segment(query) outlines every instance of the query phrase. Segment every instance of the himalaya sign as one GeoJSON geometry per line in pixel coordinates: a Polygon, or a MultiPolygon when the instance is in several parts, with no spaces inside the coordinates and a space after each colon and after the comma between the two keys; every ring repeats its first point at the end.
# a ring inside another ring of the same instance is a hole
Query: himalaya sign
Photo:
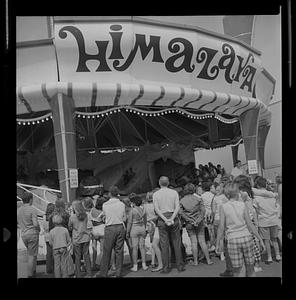
{"type": "Polygon", "coordinates": [[[191,84],[194,79],[212,82],[218,78],[224,81],[224,85],[235,83],[238,88],[248,93],[252,93],[258,65],[258,58],[255,58],[255,54],[231,42],[207,36],[198,38],[196,32],[188,32],[180,37],[180,31],[159,27],[158,31],[153,26],[138,26],[137,31],[133,29],[134,24],[124,25],[129,26],[126,30],[119,24],[103,24],[97,23],[97,29],[90,30],[86,28],[95,24],[61,25],[56,32],[56,48],[63,47],[68,50],[60,53],[58,48],[58,58],[69,62],[69,56],[73,55],[70,68],[77,74],[116,74],[127,71],[131,74],[135,72],[136,76],[141,73],[141,78],[153,80],[156,76],[163,76],[167,82],[172,74],[190,74],[191,84]],[[153,27],[153,34],[148,30],[153,27]],[[145,70],[147,63],[151,65],[145,70]],[[144,32],[139,32],[141,28],[144,32]],[[70,54],[74,51],[75,55],[70,54]]]}

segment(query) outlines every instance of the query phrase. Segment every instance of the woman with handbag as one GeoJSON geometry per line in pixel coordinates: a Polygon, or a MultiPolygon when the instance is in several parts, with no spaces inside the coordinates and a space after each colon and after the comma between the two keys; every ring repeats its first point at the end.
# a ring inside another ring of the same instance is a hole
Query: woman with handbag
{"type": "Polygon", "coordinates": [[[205,240],[204,218],[205,212],[205,208],[202,199],[195,194],[195,186],[191,183],[187,183],[184,189],[184,197],[180,201],[180,209],[179,213],[181,217],[185,222],[185,227],[190,238],[191,242],[192,250],[194,261],[194,265],[198,265],[198,249],[197,245],[199,243],[209,265],[213,264],[210,258],[208,249],[205,240]]]}

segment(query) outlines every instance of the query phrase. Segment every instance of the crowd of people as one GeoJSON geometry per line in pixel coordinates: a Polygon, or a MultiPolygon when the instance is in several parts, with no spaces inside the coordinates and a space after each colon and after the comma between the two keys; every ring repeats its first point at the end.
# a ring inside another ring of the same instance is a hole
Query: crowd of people
{"type": "MultiPolygon", "coordinates": [[[[177,190],[172,187],[168,177],[163,176],[159,177],[159,186],[145,196],[134,194],[122,197],[117,187],[113,186],[106,193],[102,185],[98,185],[95,178],[90,177],[82,182],[80,192],[75,201],[68,205],[60,198],[53,204],[48,204],[44,220],[44,227],[47,250],[46,259],[46,273],[54,273],[55,278],[66,277],[82,277],[82,271],[86,271],[86,277],[107,277],[110,269],[114,271],[114,277],[122,277],[124,253],[124,242],[127,246],[131,264],[130,271],[137,272],[141,266],[143,270],[149,270],[163,274],[169,273],[175,264],[178,272],[183,272],[187,263],[197,266],[204,260],[209,266],[214,264],[212,257],[214,254],[226,263],[226,270],[219,276],[253,276],[264,268],[262,264],[263,256],[266,264],[281,260],[281,177],[277,177],[277,183],[274,187],[262,176],[251,177],[240,172],[241,163],[237,162],[232,174],[226,174],[221,165],[215,166],[209,162],[208,166],[200,165],[196,172],[196,178],[177,190]],[[192,258],[187,256],[182,239],[182,230],[186,230],[191,242],[192,258]],[[145,242],[148,235],[151,245],[151,265],[148,267],[145,242]],[[92,258],[89,254],[90,242],[92,246],[92,258]],[[100,253],[98,258],[97,251],[98,243],[100,247],[100,253]],[[272,248],[275,254],[273,259],[272,248]]],[[[28,267],[29,277],[36,277],[36,260],[38,249],[39,226],[36,213],[32,207],[32,194],[28,192],[23,195],[24,205],[18,209],[18,224],[21,229],[21,235],[28,252],[28,267]]]]}

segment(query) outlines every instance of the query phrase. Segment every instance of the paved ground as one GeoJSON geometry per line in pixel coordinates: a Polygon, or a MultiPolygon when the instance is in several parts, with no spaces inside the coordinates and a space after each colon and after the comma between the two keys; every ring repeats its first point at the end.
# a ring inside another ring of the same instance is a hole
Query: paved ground
{"type": "MultiPolygon", "coordinates": [[[[213,265],[208,265],[204,262],[200,262],[199,266],[193,266],[187,263],[185,267],[186,271],[178,273],[174,266],[169,274],[161,274],[158,272],[151,272],[150,268],[145,271],[140,267],[138,271],[134,272],[130,271],[129,257],[125,257],[125,261],[123,271],[123,277],[219,277],[219,273],[223,272],[225,269],[225,262],[220,260],[218,257],[212,256],[212,259],[214,263],[213,265]]],[[[279,263],[274,261],[272,264],[268,265],[263,262],[261,264],[263,271],[255,273],[257,277],[282,277],[282,264],[280,261],[279,263]]],[[[44,263],[37,266],[37,277],[42,278],[49,278],[54,276],[45,274],[45,265],[44,263]]],[[[18,262],[18,277],[21,278],[26,277],[26,266],[25,262],[18,262]]],[[[149,263],[149,256],[147,256],[147,260],[149,263]]],[[[97,272],[93,272],[93,276],[94,274],[97,272]]],[[[112,275],[112,272],[109,274],[112,275]]]]}

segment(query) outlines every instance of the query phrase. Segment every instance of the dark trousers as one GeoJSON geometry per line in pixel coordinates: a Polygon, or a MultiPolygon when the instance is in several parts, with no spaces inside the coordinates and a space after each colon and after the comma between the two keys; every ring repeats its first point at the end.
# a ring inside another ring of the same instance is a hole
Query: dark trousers
{"type": "Polygon", "coordinates": [[[81,265],[81,255],[83,255],[83,257],[86,269],[87,275],[91,276],[91,263],[89,250],[89,246],[90,242],[85,242],[83,243],[77,244],[73,244],[73,248],[75,256],[75,273],[76,277],[81,277],[81,273],[80,269],[81,265]]]}
{"type": "MultiPolygon", "coordinates": [[[[182,267],[184,263],[182,258],[181,247],[181,236],[180,231],[181,225],[179,219],[176,217],[174,220],[174,224],[169,226],[166,225],[164,221],[160,218],[159,217],[158,223],[160,242],[161,252],[163,264],[163,269],[166,270],[169,268],[169,245],[170,239],[171,239],[174,251],[176,262],[177,268],[181,268],[182,267]]],[[[169,218],[169,214],[163,214],[168,218],[169,218]]]]}
{"type": "MultiPolygon", "coordinates": [[[[186,250],[186,249],[182,241],[182,229],[180,230],[181,240],[181,250],[183,261],[184,262],[185,262],[187,257],[186,250]]],[[[176,261],[174,249],[173,244],[171,239],[169,239],[169,241],[171,252],[171,263],[175,263],[176,261]]]]}
{"type": "Polygon", "coordinates": [[[46,271],[49,275],[50,274],[54,272],[54,265],[53,250],[52,246],[48,243],[50,242],[46,242],[46,271]]]}
{"type": "Polygon", "coordinates": [[[104,236],[103,253],[101,265],[100,276],[107,277],[108,272],[111,258],[112,249],[114,249],[115,256],[116,276],[120,277],[121,275],[123,262],[124,250],[125,230],[123,224],[114,225],[106,226],[105,229],[104,236]]]}

